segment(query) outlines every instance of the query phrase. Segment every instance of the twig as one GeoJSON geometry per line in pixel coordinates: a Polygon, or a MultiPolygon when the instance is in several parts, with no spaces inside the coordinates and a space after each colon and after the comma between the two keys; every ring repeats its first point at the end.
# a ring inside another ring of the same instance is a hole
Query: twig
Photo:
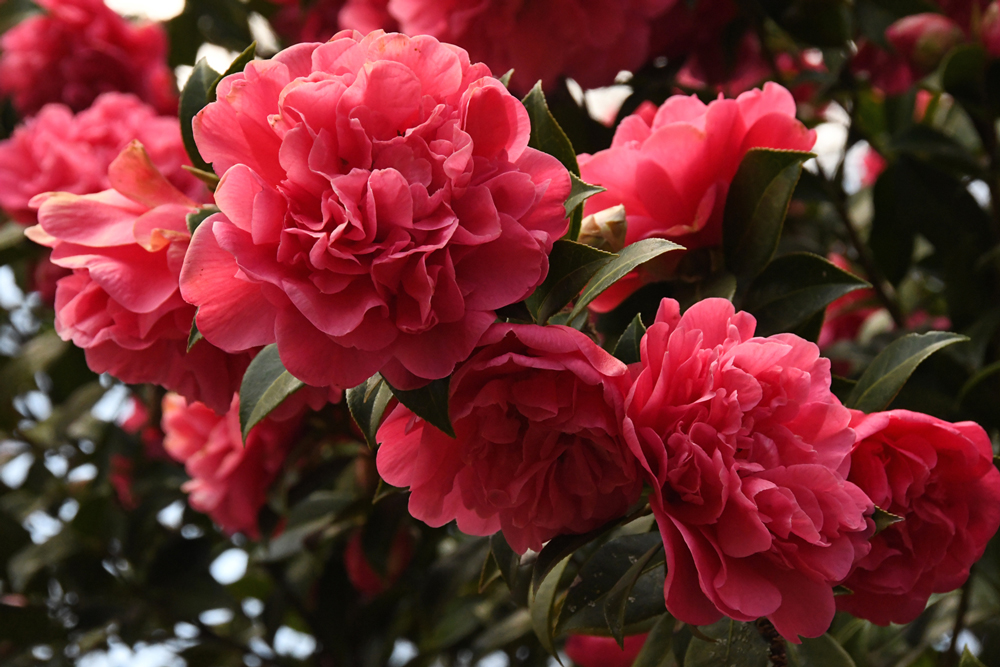
{"type": "Polygon", "coordinates": [[[859,261],[867,275],[878,298],[886,308],[898,329],[906,329],[906,319],[898,303],[890,293],[891,285],[871,256],[868,248],[861,238],[857,230],[851,220],[845,205],[842,189],[839,184],[827,179],[824,174],[823,180],[826,184],[828,193],[838,215],[841,219],[851,242],[857,252],[859,261]]]}
{"type": "Polygon", "coordinates": [[[944,667],[952,667],[958,663],[958,643],[960,634],[963,632],[968,608],[971,596],[972,583],[973,579],[972,574],[962,587],[961,594],[956,612],[956,617],[949,648],[944,661],[944,667]]]}

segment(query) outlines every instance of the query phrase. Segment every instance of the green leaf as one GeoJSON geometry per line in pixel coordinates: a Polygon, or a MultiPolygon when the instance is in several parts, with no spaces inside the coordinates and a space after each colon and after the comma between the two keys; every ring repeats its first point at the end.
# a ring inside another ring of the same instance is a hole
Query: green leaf
{"type": "Polygon", "coordinates": [[[771,663],[769,656],[769,645],[759,632],[754,623],[744,623],[725,618],[712,625],[699,628],[706,637],[717,641],[710,642],[695,636],[688,646],[684,662],[685,667],[769,667],[771,663]]]}
{"type": "Polygon", "coordinates": [[[449,393],[450,377],[433,381],[420,389],[404,391],[394,388],[386,382],[395,397],[407,408],[416,415],[437,428],[450,437],[455,438],[455,433],[450,419],[449,406],[449,393]]]}
{"type": "MultiPolygon", "coordinates": [[[[650,532],[636,535],[626,535],[612,540],[603,545],[587,560],[567,593],[558,624],[560,632],[567,631],[586,634],[609,635],[609,627],[604,611],[604,606],[609,594],[634,564],[652,548],[663,543],[658,532],[650,532]]],[[[642,626],[665,612],[663,593],[664,569],[663,565],[657,565],[641,574],[626,599],[625,612],[622,628],[624,634],[647,629],[642,626]]]]}
{"type": "Polygon", "coordinates": [[[207,92],[207,100],[211,102],[216,100],[216,92],[218,85],[221,81],[225,77],[235,73],[242,72],[247,64],[254,60],[256,54],[257,42],[254,41],[234,59],[226,71],[219,75],[212,83],[207,92]]]}
{"type": "Polygon", "coordinates": [[[270,343],[251,362],[242,380],[240,391],[240,421],[243,438],[245,442],[252,428],[286,400],[290,396],[304,387],[304,383],[288,373],[280,359],[276,345],[270,343]]]}
{"type": "Polygon", "coordinates": [[[646,553],[639,557],[606,595],[603,607],[605,618],[612,636],[624,651],[624,631],[626,607],[635,585],[642,573],[650,569],[650,563],[660,564],[664,561],[663,546],[662,542],[652,546],[646,553]],[[655,556],[659,556],[658,560],[653,560],[655,556]]]}
{"type": "Polygon", "coordinates": [[[675,667],[676,661],[674,657],[672,644],[675,624],[675,620],[668,612],[660,617],[650,631],[643,646],[631,667],[675,667]]]}
{"type": "Polygon", "coordinates": [[[614,259],[603,266],[593,277],[585,287],[581,296],[577,301],[568,318],[571,322],[586,309],[587,305],[608,288],[638,266],[667,252],[684,248],[679,245],[664,239],[653,238],[643,240],[625,247],[614,259]]]}
{"type": "Polygon", "coordinates": [[[196,177],[204,183],[214,193],[218,185],[221,180],[215,173],[206,171],[187,165],[182,165],[182,168],[196,177]]]}
{"type": "Polygon", "coordinates": [[[756,336],[769,336],[776,333],[793,331],[795,327],[821,312],[833,301],[854,290],[870,287],[869,283],[842,270],[818,255],[803,252],[790,254],[773,260],[751,284],[742,307],[757,318],[756,336]]]}
{"type": "Polygon", "coordinates": [[[872,518],[876,526],[875,535],[880,533],[892,525],[898,523],[903,522],[904,518],[880,508],[876,506],[872,518]]]}
{"type": "Polygon", "coordinates": [[[346,391],[346,401],[352,417],[361,430],[370,448],[376,449],[378,445],[376,435],[385,410],[393,394],[391,390],[378,373],[360,385],[346,391]]]}
{"type": "Polygon", "coordinates": [[[979,660],[969,649],[967,645],[964,649],[959,663],[959,667],[986,667],[984,663],[979,660]]]}
{"type": "Polygon", "coordinates": [[[584,182],[575,174],[571,172],[571,192],[569,197],[565,203],[565,208],[567,216],[571,214],[583,205],[587,199],[606,190],[606,188],[584,182]]]}
{"type": "Polygon", "coordinates": [[[555,601],[558,590],[558,584],[571,557],[568,556],[561,561],[546,575],[538,589],[530,598],[529,605],[533,629],[543,647],[551,655],[559,659],[554,646],[555,616],[557,611],[555,601]]]}
{"type": "Polygon", "coordinates": [[[804,638],[799,646],[789,645],[789,652],[793,658],[792,664],[798,667],[856,667],[855,663],[845,649],[828,633],[816,638],[804,638]]]}
{"type": "Polygon", "coordinates": [[[975,108],[984,101],[985,93],[985,68],[988,58],[983,48],[979,44],[971,43],[958,46],[951,51],[945,59],[942,65],[941,83],[944,90],[962,102],[975,108]]]}
{"type": "Polygon", "coordinates": [[[509,589],[513,591],[517,586],[518,571],[520,560],[519,556],[511,549],[501,531],[490,536],[490,548],[502,576],[509,589]]]}
{"type": "Polygon", "coordinates": [[[641,319],[641,315],[637,314],[617,342],[613,355],[625,364],[631,364],[641,361],[640,348],[641,340],[646,332],[646,328],[641,319]]]}
{"type": "Polygon", "coordinates": [[[870,413],[885,409],[897,395],[916,368],[932,354],[945,347],[968,339],[964,336],[955,333],[933,331],[925,334],[908,334],[890,344],[876,357],[864,372],[845,403],[847,407],[870,413]]]}
{"type": "Polygon", "coordinates": [[[43,13],[43,9],[35,3],[30,0],[6,0],[0,3],[0,34],[15,26],[23,20],[35,14],[43,13]]]}
{"type": "Polygon", "coordinates": [[[570,170],[571,192],[565,203],[565,208],[567,216],[571,221],[565,238],[575,241],[579,237],[583,215],[583,205],[587,199],[606,190],[606,188],[586,183],[570,170]]]}
{"type": "Polygon", "coordinates": [[[200,154],[194,139],[192,122],[197,113],[209,103],[209,92],[220,74],[210,67],[207,60],[203,58],[195,66],[180,95],[179,115],[183,142],[188,155],[195,168],[207,172],[212,172],[211,165],[204,160],[200,154]]]}
{"type": "Polygon", "coordinates": [[[514,69],[509,69],[506,73],[501,76],[496,78],[505,86],[509,88],[509,84],[510,80],[514,73],[514,69]]]}
{"type": "Polygon", "coordinates": [[[802,170],[802,163],[812,157],[812,153],[755,148],[747,152],[731,184],[725,206],[723,224],[723,243],[727,269],[743,280],[748,281],[757,275],[769,263],[777,248],[789,204],[802,170]]]}
{"type": "Polygon", "coordinates": [[[219,212],[218,208],[214,206],[206,206],[186,215],[186,223],[189,233],[193,235],[196,230],[201,224],[205,220],[212,215],[219,212]]]}
{"type": "Polygon", "coordinates": [[[553,538],[545,545],[535,561],[532,572],[532,590],[537,590],[543,580],[554,567],[566,557],[595,540],[605,535],[620,524],[620,520],[613,520],[592,531],[576,535],[563,535],[553,538]]]}
{"type": "Polygon", "coordinates": [[[957,405],[961,405],[965,399],[977,386],[990,377],[1000,373],[1000,360],[981,369],[966,382],[961,389],[956,400],[957,405]]]}
{"type": "Polygon", "coordinates": [[[579,176],[580,172],[576,157],[576,153],[567,136],[550,111],[539,80],[522,102],[528,112],[531,123],[531,131],[529,146],[555,157],[574,175],[579,176]]]}
{"type": "Polygon", "coordinates": [[[195,316],[192,320],[192,322],[187,345],[186,352],[190,352],[193,347],[196,344],[204,338],[198,329],[197,324],[197,311],[195,316]]]}
{"type": "Polygon", "coordinates": [[[544,281],[527,300],[528,308],[537,323],[543,325],[575,298],[597,272],[607,264],[615,259],[616,255],[589,246],[565,239],[555,241],[549,260],[549,272],[544,281]]]}

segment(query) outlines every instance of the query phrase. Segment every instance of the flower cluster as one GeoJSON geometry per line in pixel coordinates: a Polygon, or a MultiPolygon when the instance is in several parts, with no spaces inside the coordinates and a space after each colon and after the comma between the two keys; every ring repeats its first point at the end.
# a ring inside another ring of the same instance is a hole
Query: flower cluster
{"type": "MultiPolygon", "coordinates": [[[[514,552],[541,551],[552,538],[596,530],[649,503],[665,553],[664,603],[675,619],[694,624],[765,618],[790,642],[826,633],[837,607],[878,623],[907,622],[920,614],[931,595],[960,586],[1000,525],[1000,480],[982,427],[900,410],[865,414],[845,408],[831,390],[831,362],[815,344],[790,333],[759,337],[755,318],[724,298],[662,299],[630,365],[607,352],[598,319],[646,284],[678,278],[681,261],[719,263],[728,193],[744,156],[753,149],[809,151],[817,135],[798,120],[793,94],[776,84],[706,104],[694,96],[675,95],[658,107],[647,101],[618,125],[610,148],[578,157],[583,180],[605,188],[586,202],[587,238],[616,250],[653,237],[675,241],[687,249],[635,268],[590,303],[589,321],[563,313],[562,325],[531,322],[532,294],[547,282],[554,244],[569,231],[572,176],[560,160],[533,147],[530,114],[489,68],[523,71],[519,86],[571,76],[593,86],[658,54],[651,27],[654,17],[703,11],[662,0],[536,2],[351,1],[315,4],[297,34],[319,36],[329,23],[383,26],[394,22],[421,35],[343,30],[327,41],[298,44],[220,80],[216,98],[192,119],[196,147],[220,177],[213,197],[189,174],[177,126],[132,96],[109,92],[76,117],[63,105],[46,106],[0,150],[0,202],[34,242],[51,249],[51,263],[70,272],[55,287],[55,329],[85,351],[91,369],[130,383],[154,383],[172,391],[163,401],[163,447],[188,471],[190,503],[230,533],[260,537],[257,516],[303,426],[302,416],[379,374],[400,400],[377,427],[377,470],[386,484],[409,489],[409,513],[435,528],[453,521],[468,535],[502,534],[514,552]],[[243,437],[237,392],[252,358],[273,343],[287,373],[308,384],[243,437]],[[445,390],[451,436],[410,409],[405,397],[429,386],[445,390]],[[878,509],[903,520],[876,533],[878,509]],[[546,35],[555,24],[583,37],[574,41],[546,35]],[[540,56],[552,41],[573,47],[540,56]],[[834,598],[839,585],[853,594],[834,598]]],[[[351,526],[343,559],[348,577],[362,598],[375,598],[403,574],[413,554],[412,534],[404,529],[393,537],[386,566],[377,572],[364,554],[363,529],[351,526]]],[[[934,60],[955,38],[941,18],[898,25],[890,37],[908,58],[934,60]]],[[[833,305],[821,345],[856,334],[869,293],[861,292],[833,305]]],[[[123,505],[132,506],[131,468],[123,458],[111,476],[123,505]]],[[[625,659],[609,646],[578,639],[567,651],[625,659]]],[[[733,19],[723,4],[717,22],[733,19]]]]}
{"type": "Polygon", "coordinates": [[[174,77],[166,62],[167,39],[163,28],[153,23],[133,24],[125,20],[99,0],[38,0],[37,4],[45,11],[22,21],[0,37],[0,93],[11,96],[15,106],[22,115],[32,115],[48,103],[62,103],[74,111],[83,111],[102,93],[113,91],[133,93],[162,113],[176,113],[177,98],[174,77]]]}
{"type": "Polygon", "coordinates": [[[182,142],[176,117],[159,115],[156,110],[131,94],[106,93],[99,96],[89,108],[75,115],[67,106],[57,103],[48,104],[14,131],[11,137],[0,142],[0,208],[13,219],[24,224],[36,222],[34,211],[29,203],[34,196],[47,192],[58,191],[81,195],[96,193],[109,188],[108,167],[129,143],[136,140],[142,143],[152,162],[168,181],[192,199],[203,203],[209,195],[205,186],[182,167],[191,165],[182,142]]]}

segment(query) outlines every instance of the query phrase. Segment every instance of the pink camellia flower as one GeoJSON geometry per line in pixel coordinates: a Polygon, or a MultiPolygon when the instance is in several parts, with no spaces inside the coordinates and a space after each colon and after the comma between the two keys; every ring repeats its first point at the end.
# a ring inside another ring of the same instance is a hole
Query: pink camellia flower
{"type": "MultiPolygon", "coordinates": [[[[706,105],[694,96],[672,96],[650,117],[637,113],[624,119],[616,131],[611,148],[592,155],[580,155],[582,179],[608,189],[586,201],[586,215],[623,203],[628,221],[626,244],[653,237],[670,239],[690,249],[718,245],[722,242],[722,219],[729,186],[747,150],[758,147],[807,151],[813,147],[816,135],[795,118],[795,101],[787,90],[771,82],[762,89],[745,92],[736,99],[719,99],[706,105]]],[[[597,312],[607,312],[644,284],[663,278],[664,268],[646,265],[615,284],[590,305],[597,312]]]]}
{"type": "Polygon", "coordinates": [[[563,204],[570,191],[569,173],[555,158],[527,147],[530,129],[527,111],[482,64],[471,65],[465,51],[429,38],[375,32],[367,36],[345,32],[324,44],[299,44],[280,53],[272,60],[255,62],[219,83],[218,98],[194,119],[194,132],[202,154],[223,177],[215,195],[222,213],[206,220],[195,233],[180,279],[185,300],[199,307],[198,328],[210,342],[233,352],[276,341],[282,362],[293,375],[314,386],[354,387],[379,370],[396,388],[409,389],[446,376],[469,355],[495,317],[494,310],[527,297],[546,277],[551,246],[568,228],[563,204]]]}
{"type": "Polygon", "coordinates": [[[35,0],[45,12],[26,19],[0,37],[0,93],[11,96],[17,110],[23,115],[32,115],[48,103],[60,102],[77,112],[86,109],[102,92],[117,91],[133,93],[162,113],[177,113],[176,80],[166,61],[167,41],[163,27],[154,23],[132,24],[104,5],[103,0],[35,0]]]}
{"type": "Polygon", "coordinates": [[[711,624],[723,615],[744,622],[767,616],[781,635],[792,641],[825,633],[835,613],[833,586],[847,577],[855,560],[866,555],[874,525],[868,518],[873,506],[861,489],[846,480],[855,433],[849,428],[850,414],[830,391],[830,361],[820,357],[817,346],[789,333],[754,338],[755,319],[723,299],[707,299],[695,304],[682,317],[677,302],[666,298],[641,343],[641,366],[626,403],[625,438],[644,468],[653,487],[650,500],[665,546],[667,565],[665,596],[667,609],[680,620],[697,625],[711,624]]]}
{"type": "Polygon", "coordinates": [[[254,427],[244,444],[240,429],[238,396],[233,396],[228,412],[221,416],[204,404],[196,402],[188,404],[180,395],[170,393],[164,396],[162,425],[165,435],[164,445],[170,456],[182,463],[192,479],[181,488],[189,494],[189,504],[196,510],[207,514],[227,533],[243,532],[252,539],[259,538],[257,516],[265,502],[268,489],[283,466],[288,452],[299,430],[301,410],[292,418],[283,421],[267,418],[254,427]]]}
{"type": "Polygon", "coordinates": [[[993,464],[993,450],[989,437],[980,425],[971,422],[949,423],[928,415],[901,410],[869,414],[853,411],[852,425],[858,436],[851,457],[850,479],[868,494],[876,506],[903,519],[873,537],[871,553],[859,560],[854,571],[843,583],[854,594],[837,597],[838,608],[881,625],[912,622],[924,610],[930,594],[948,592],[965,584],[971,565],[978,560],[1000,525],[1000,474],[993,464]]]}
{"type": "Polygon", "coordinates": [[[97,373],[108,372],[126,383],[156,383],[224,413],[251,357],[247,354],[229,355],[203,340],[187,350],[195,308],[184,302],[179,293],[178,278],[190,238],[185,219],[199,205],[169,183],[154,167],[140,144],[135,142],[111,163],[107,174],[113,189],[94,194],[45,193],[31,201],[38,210],[39,224],[25,231],[30,239],[52,249],[51,262],[74,272],[57,283],[55,301],[55,327],[60,336],[85,350],[89,367],[97,373]]]}
{"type": "Polygon", "coordinates": [[[897,53],[907,60],[918,72],[925,74],[934,70],[949,51],[965,39],[962,28],[952,19],[937,13],[922,13],[904,17],[895,22],[886,29],[885,36],[897,53]]]}
{"type": "Polygon", "coordinates": [[[624,649],[620,648],[614,638],[583,635],[571,635],[567,640],[565,646],[565,653],[577,667],[631,667],[646,641],[647,634],[629,636],[624,638],[624,649]]]}
{"type": "Polygon", "coordinates": [[[182,168],[190,162],[183,145],[177,118],[172,116],[159,116],[155,110],[131,94],[107,93],[97,98],[91,107],[75,115],[63,104],[50,104],[15,130],[10,138],[0,141],[0,207],[11,217],[24,224],[34,224],[35,212],[29,205],[31,198],[45,192],[61,191],[76,194],[92,194],[109,188],[108,166],[132,140],[137,140],[143,144],[153,164],[175,186],[197,202],[208,201],[208,189],[195,177],[182,168]]]}
{"type": "Polygon", "coordinates": [[[486,63],[494,72],[501,73],[513,69],[512,88],[524,93],[539,80],[549,89],[561,76],[573,77],[585,88],[611,85],[620,70],[636,70],[648,60],[652,19],[678,0],[389,0],[389,12],[399,23],[401,31],[408,34],[428,34],[466,49],[472,58],[486,63]]]}
{"type": "Polygon", "coordinates": [[[641,492],[641,474],[621,435],[622,408],[629,381],[626,366],[601,349],[587,336],[569,327],[496,324],[484,335],[480,349],[456,371],[450,382],[450,412],[457,438],[453,439],[398,405],[379,429],[378,471],[388,484],[410,488],[410,515],[436,527],[457,519],[459,530],[474,535],[489,535],[500,529],[514,551],[540,550],[544,542],[560,534],[583,533],[625,513],[641,492]]]}

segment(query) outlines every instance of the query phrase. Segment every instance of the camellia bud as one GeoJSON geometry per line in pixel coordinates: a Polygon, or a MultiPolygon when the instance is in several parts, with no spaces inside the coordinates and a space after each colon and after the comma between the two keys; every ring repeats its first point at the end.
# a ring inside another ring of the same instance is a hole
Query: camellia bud
{"type": "Polygon", "coordinates": [[[959,25],[951,19],[943,15],[935,13],[924,13],[904,17],[888,27],[885,34],[887,39],[901,56],[920,72],[927,73],[933,71],[952,48],[964,41],[965,36],[959,25]]]}
{"type": "Polygon", "coordinates": [[[627,228],[625,206],[617,205],[588,216],[583,219],[578,242],[609,252],[617,252],[624,248],[627,228]]]}
{"type": "Polygon", "coordinates": [[[980,36],[984,47],[989,54],[994,57],[1000,57],[1000,2],[994,0],[986,9],[982,19],[980,36]]]}

